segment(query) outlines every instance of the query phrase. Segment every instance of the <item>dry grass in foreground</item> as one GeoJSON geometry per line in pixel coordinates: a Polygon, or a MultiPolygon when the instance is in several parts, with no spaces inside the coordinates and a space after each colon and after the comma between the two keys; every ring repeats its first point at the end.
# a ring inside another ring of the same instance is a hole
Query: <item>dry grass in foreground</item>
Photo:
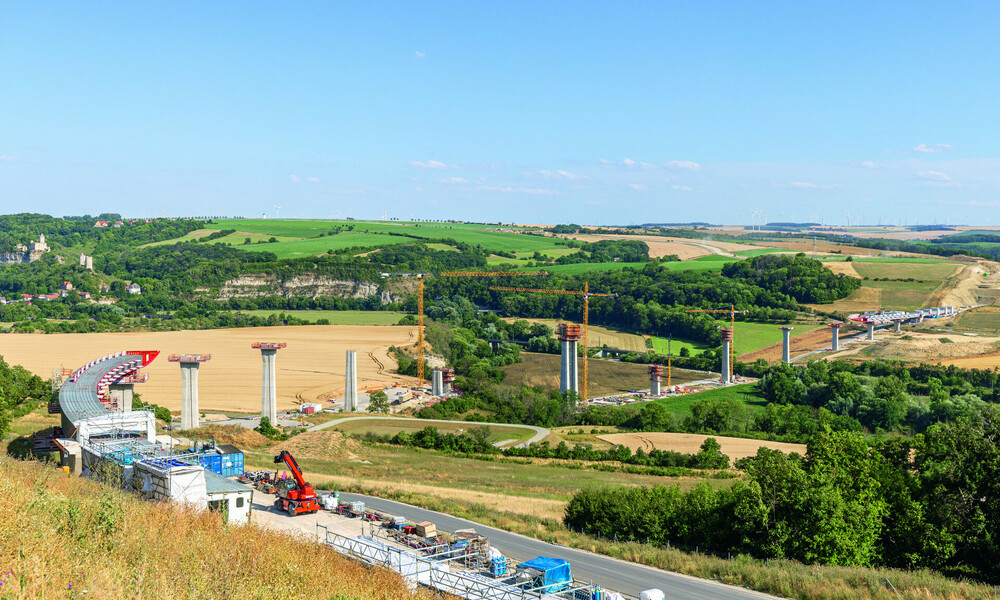
{"type": "Polygon", "coordinates": [[[397,574],[369,569],[307,539],[301,539],[255,526],[225,527],[214,513],[196,513],[171,505],[143,502],[128,494],[94,482],[72,477],[49,466],[0,457],[0,595],[4,600],[46,598],[215,599],[296,598],[344,600],[389,600],[433,597],[428,593],[411,591],[397,574]]]}
{"type": "Polygon", "coordinates": [[[595,538],[570,531],[557,520],[539,518],[520,513],[498,512],[495,508],[418,493],[371,489],[365,486],[351,486],[347,491],[384,497],[452,515],[545,541],[654,567],[772,594],[779,597],[803,600],[882,600],[896,597],[883,580],[888,579],[902,600],[935,600],[992,599],[996,588],[982,584],[949,579],[935,572],[819,565],[806,565],[790,560],[761,560],[746,556],[713,556],[634,542],[619,542],[595,538]]]}

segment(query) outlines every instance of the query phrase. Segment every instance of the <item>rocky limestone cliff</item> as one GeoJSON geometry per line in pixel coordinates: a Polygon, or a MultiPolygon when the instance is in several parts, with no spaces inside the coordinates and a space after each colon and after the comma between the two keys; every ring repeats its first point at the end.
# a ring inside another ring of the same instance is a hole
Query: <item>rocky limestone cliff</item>
{"type": "Polygon", "coordinates": [[[292,277],[283,281],[274,275],[245,275],[225,282],[219,291],[219,298],[223,299],[243,297],[257,297],[273,295],[280,295],[285,297],[302,296],[314,298],[321,297],[367,298],[379,294],[383,303],[402,302],[402,297],[387,291],[380,291],[378,283],[338,279],[323,276],[305,275],[292,277]]]}
{"type": "Polygon", "coordinates": [[[17,251],[0,253],[0,265],[5,265],[27,263],[35,261],[41,258],[43,251],[39,250],[32,251],[17,251]]]}

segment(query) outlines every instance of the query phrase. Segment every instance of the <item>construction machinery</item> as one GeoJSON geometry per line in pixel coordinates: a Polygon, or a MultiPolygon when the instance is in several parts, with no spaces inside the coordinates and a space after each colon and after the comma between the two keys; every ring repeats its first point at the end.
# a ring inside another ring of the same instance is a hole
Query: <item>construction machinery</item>
{"type": "Polygon", "coordinates": [[[581,402],[586,406],[588,399],[588,349],[589,297],[610,297],[617,298],[618,294],[610,293],[589,293],[589,283],[585,282],[583,291],[524,288],[491,286],[489,290],[553,294],[583,296],[583,329],[582,333],[583,349],[583,370],[581,390],[581,402]]]}
{"type": "MultiPolygon", "coordinates": [[[[735,327],[735,315],[748,313],[750,311],[742,310],[736,310],[733,304],[728,309],[724,308],[720,309],[695,309],[684,311],[688,313],[701,313],[724,314],[729,314],[731,321],[731,330],[734,331],[735,327]]],[[[735,366],[735,343],[733,342],[730,346],[730,364],[735,366]]]]}
{"type": "Polygon", "coordinates": [[[285,463],[292,474],[292,478],[279,480],[276,485],[276,495],[275,506],[293,516],[298,514],[318,512],[321,507],[318,495],[316,494],[312,485],[305,481],[303,474],[292,455],[288,451],[283,451],[273,459],[275,464],[285,463]]]}

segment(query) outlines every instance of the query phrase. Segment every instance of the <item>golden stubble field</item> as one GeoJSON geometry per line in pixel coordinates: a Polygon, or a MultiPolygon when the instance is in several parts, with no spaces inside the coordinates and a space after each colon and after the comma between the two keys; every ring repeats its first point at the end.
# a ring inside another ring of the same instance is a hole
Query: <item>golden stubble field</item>
{"type": "Polygon", "coordinates": [[[292,408],[299,402],[318,402],[343,395],[347,350],[356,350],[359,391],[414,379],[393,374],[396,365],[386,352],[390,345],[405,346],[414,344],[417,329],[412,326],[368,326],[312,325],[167,332],[141,332],[74,334],[0,334],[0,353],[8,363],[21,365],[44,378],[49,378],[53,368],[75,369],[96,358],[124,350],[160,350],[162,354],[148,367],[149,381],[135,387],[143,399],[174,410],[180,410],[181,375],[178,364],[167,362],[170,354],[212,354],[212,360],[202,365],[199,374],[199,411],[229,411],[255,413],[260,411],[262,365],[261,352],[250,347],[252,343],[262,341],[285,342],[289,345],[277,353],[278,410],[292,408]]]}

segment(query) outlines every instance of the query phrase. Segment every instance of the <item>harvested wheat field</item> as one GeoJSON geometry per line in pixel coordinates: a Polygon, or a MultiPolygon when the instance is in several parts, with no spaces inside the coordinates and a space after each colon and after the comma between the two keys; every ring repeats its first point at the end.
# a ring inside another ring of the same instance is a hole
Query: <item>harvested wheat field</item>
{"type": "Polygon", "coordinates": [[[395,369],[395,361],[387,355],[389,345],[407,346],[413,343],[416,328],[411,326],[366,326],[312,325],[188,331],[73,334],[8,334],[0,336],[0,353],[8,363],[21,365],[44,378],[50,378],[53,368],[75,369],[96,358],[123,350],[159,350],[162,354],[148,367],[149,381],[135,387],[144,400],[175,410],[180,410],[181,376],[179,366],[166,360],[169,354],[211,354],[213,359],[201,366],[198,381],[200,411],[260,412],[262,365],[260,351],[250,347],[253,342],[265,341],[286,342],[288,346],[278,352],[277,366],[278,409],[289,409],[302,402],[320,402],[343,394],[347,350],[357,350],[358,388],[381,387],[399,381],[412,382],[412,378],[398,376],[390,371],[395,369]]]}
{"type": "Polygon", "coordinates": [[[762,440],[680,433],[650,432],[652,433],[630,433],[599,435],[597,438],[616,445],[625,445],[634,451],[641,448],[646,452],[655,449],[666,451],[666,450],[688,454],[696,454],[707,438],[713,437],[719,442],[722,452],[733,461],[757,454],[758,448],[765,447],[788,453],[795,452],[804,455],[806,451],[806,445],[802,444],[775,442],[762,440]]]}
{"type": "Polygon", "coordinates": [[[759,249],[761,246],[728,242],[719,242],[708,240],[687,239],[656,236],[593,234],[567,234],[559,237],[587,242],[594,242],[604,240],[633,240],[645,242],[649,247],[649,258],[659,258],[670,255],[676,255],[682,260],[688,260],[713,254],[722,254],[727,255],[739,251],[759,249]]]}

